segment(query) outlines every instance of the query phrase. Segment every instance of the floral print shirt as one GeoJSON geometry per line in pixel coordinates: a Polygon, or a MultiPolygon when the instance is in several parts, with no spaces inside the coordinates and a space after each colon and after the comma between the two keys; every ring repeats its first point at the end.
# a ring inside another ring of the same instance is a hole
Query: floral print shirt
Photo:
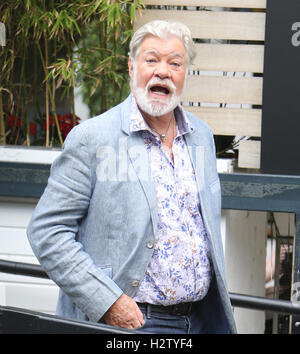
{"type": "Polygon", "coordinates": [[[132,103],[130,131],[140,131],[148,150],[152,176],[155,182],[158,213],[158,230],[155,241],[153,255],[146,272],[145,277],[142,281],[134,298],[138,302],[166,305],[172,305],[177,303],[198,301],[206,295],[211,281],[212,272],[207,233],[201,216],[199,199],[194,170],[190,158],[184,136],[191,129],[190,124],[181,107],[176,107],[177,135],[172,146],[173,161],[164,148],[157,134],[153,132],[144,120],[133,97],[132,103]]]}

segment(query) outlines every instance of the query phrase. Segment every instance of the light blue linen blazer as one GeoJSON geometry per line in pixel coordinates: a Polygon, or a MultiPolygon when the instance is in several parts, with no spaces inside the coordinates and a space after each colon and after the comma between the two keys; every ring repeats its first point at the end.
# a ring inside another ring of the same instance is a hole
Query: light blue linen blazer
{"type": "MultiPolygon", "coordinates": [[[[123,292],[130,296],[134,296],[141,281],[152,256],[157,226],[157,211],[155,185],[152,179],[145,143],[138,132],[130,132],[129,127],[131,100],[131,94],[125,101],[101,115],[86,121],[72,129],[67,138],[62,152],[52,165],[48,184],[33,214],[27,230],[28,237],[33,250],[40,263],[53,281],[60,287],[57,314],[65,317],[83,320],[98,321],[123,292]]],[[[236,331],[225,279],[224,260],[220,231],[221,198],[219,177],[216,168],[215,150],[213,136],[208,126],[198,118],[186,112],[193,128],[192,132],[185,135],[186,140],[194,166],[201,204],[201,210],[209,237],[214,271],[214,281],[207,296],[201,302],[197,303],[199,314],[206,319],[208,333],[232,333],[236,331]]]]}

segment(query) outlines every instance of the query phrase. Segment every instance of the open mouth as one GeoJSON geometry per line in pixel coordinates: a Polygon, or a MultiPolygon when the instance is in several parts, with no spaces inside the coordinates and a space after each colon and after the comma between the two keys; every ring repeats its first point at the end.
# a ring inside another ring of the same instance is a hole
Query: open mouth
{"type": "Polygon", "coordinates": [[[155,86],[150,87],[150,91],[156,94],[161,95],[167,95],[171,92],[170,91],[167,87],[158,85],[153,85],[155,86]]]}

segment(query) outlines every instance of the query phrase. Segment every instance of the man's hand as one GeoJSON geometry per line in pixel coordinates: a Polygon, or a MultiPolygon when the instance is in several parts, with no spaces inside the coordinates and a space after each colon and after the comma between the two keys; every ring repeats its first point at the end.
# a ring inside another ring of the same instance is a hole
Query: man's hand
{"type": "Polygon", "coordinates": [[[144,323],[143,315],[135,301],[131,298],[124,294],[122,294],[118,299],[108,310],[104,315],[103,318],[107,325],[108,324],[114,326],[131,329],[136,329],[143,325],[144,323]]]}

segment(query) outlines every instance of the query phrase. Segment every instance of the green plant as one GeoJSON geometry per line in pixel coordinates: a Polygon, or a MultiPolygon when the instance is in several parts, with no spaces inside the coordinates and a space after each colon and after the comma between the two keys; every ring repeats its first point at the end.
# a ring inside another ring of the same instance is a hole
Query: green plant
{"type": "Polygon", "coordinates": [[[127,56],[128,42],[132,33],[132,25],[136,11],[142,8],[142,0],[74,0],[70,1],[56,0],[29,0],[23,1],[7,0],[0,3],[0,21],[6,25],[6,47],[0,47],[0,144],[42,144],[48,147],[62,145],[65,135],[62,131],[62,118],[67,113],[66,121],[70,126],[78,123],[74,106],[74,89],[77,83],[83,85],[84,99],[91,109],[91,115],[101,113],[114,105],[128,93],[127,70],[127,56]],[[67,112],[58,112],[62,105],[67,112]],[[72,122],[69,115],[72,114],[72,122]]]}

